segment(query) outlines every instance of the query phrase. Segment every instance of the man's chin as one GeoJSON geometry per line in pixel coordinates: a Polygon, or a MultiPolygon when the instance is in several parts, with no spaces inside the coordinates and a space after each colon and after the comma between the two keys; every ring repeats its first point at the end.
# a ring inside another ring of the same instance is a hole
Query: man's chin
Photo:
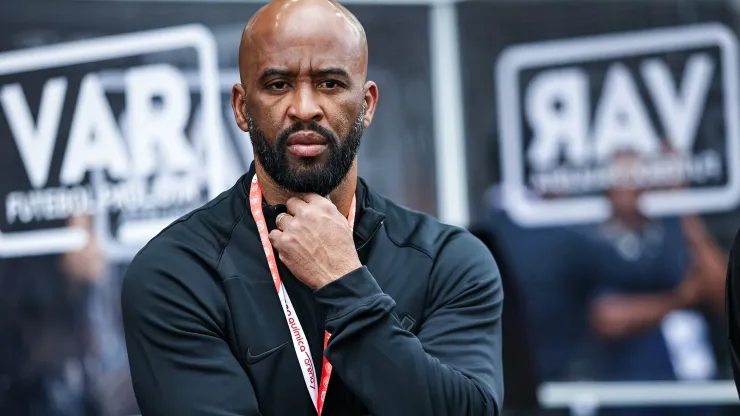
{"type": "Polygon", "coordinates": [[[327,173],[327,169],[322,166],[318,166],[306,167],[304,166],[296,169],[289,169],[289,174],[290,178],[288,181],[278,184],[288,191],[298,193],[316,193],[325,196],[336,188],[327,188],[329,178],[326,177],[327,173]]]}
{"type": "Polygon", "coordinates": [[[322,155],[314,157],[301,157],[289,154],[286,159],[288,167],[291,173],[298,174],[304,172],[312,172],[324,170],[328,168],[329,158],[322,155]]]}
{"type": "Polygon", "coordinates": [[[305,182],[301,182],[299,178],[297,183],[285,184],[286,183],[280,184],[283,189],[291,193],[298,194],[318,194],[322,196],[327,196],[333,189],[326,192],[326,189],[312,186],[305,182]]]}

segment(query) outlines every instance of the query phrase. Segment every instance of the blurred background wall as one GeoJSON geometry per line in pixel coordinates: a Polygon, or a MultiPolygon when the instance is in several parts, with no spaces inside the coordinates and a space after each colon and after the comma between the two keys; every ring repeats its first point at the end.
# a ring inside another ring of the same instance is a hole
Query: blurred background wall
{"type": "MultiPolygon", "coordinates": [[[[365,26],[370,49],[369,77],[379,84],[380,100],[374,123],[366,132],[360,154],[360,172],[373,187],[402,204],[472,230],[494,253],[504,278],[504,369],[506,381],[506,415],[731,415],[740,412],[725,349],[723,302],[727,253],[740,223],[740,108],[737,0],[521,0],[515,1],[367,0],[344,2],[365,26]]],[[[1,415],[133,415],[138,411],[131,389],[118,307],[120,282],[131,257],[163,226],[231,186],[253,161],[249,137],[235,126],[229,101],[232,84],[238,82],[237,51],[241,28],[263,2],[231,0],[6,0],[0,3],[0,392],[1,415]]]]}

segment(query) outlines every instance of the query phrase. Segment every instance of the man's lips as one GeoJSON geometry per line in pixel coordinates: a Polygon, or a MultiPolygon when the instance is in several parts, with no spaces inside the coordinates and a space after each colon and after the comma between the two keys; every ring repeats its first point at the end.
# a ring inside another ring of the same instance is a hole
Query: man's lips
{"type": "Polygon", "coordinates": [[[321,134],[311,131],[301,131],[290,135],[286,143],[289,151],[295,155],[301,157],[316,157],[325,151],[327,147],[327,141],[321,134]]]}

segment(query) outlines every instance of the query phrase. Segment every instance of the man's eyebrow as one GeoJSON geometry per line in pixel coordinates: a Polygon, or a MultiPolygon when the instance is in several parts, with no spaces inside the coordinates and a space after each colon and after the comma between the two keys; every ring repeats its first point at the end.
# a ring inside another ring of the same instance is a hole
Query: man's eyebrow
{"type": "Polygon", "coordinates": [[[275,76],[289,77],[295,74],[292,71],[283,69],[273,68],[269,68],[262,72],[260,79],[263,79],[275,76]]]}
{"type": "Polygon", "coordinates": [[[332,75],[344,77],[349,78],[349,75],[347,71],[341,68],[337,67],[331,67],[329,68],[319,69],[312,72],[316,75],[332,75]]]}
{"type": "MultiPolygon", "coordinates": [[[[293,77],[297,74],[293,71],[285,69],[273,68],[269,68],[262,72],[259,79],[263,81],[269,78],[276,77],[282,77],[289,78],[293,77]]],[[[327,76],[331,75],[346,78],[350,78],[348,71],[339,67],[331,67],[327,68],[318,69],[311,71],[311,76],[327,76]]]]}

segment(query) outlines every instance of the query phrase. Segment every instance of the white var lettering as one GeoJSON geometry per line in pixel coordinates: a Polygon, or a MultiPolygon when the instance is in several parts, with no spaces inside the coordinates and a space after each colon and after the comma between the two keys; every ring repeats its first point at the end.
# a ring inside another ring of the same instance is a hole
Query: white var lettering
{"type": "Polygon", "coordinates": [[[647,110],[642,102],[636,85],[626,66],[618,63],[612,65],[607,72],[600,103],[596,108],[593,130],[593,151],[597,160],[606,160],[616,151],[622,149],[631,149],[643,154],[653,154],[659,152],[660,148],[659,138],[651,124],[647,110]]]}
{"type": "Polygon", "coordinates": [[[197,162],[197,157],[186,137],[185,132],[191,108],[189,88],[186,80],[177,69],[168,64],[130,69],[126,75],[126,106],[128,113],[128,120],[127,124],[130,128],[131,153],[135,164],[135,174],[140,175],[148,175],[157,170],[158,161],[155,157],[158,151],[164,165],[170,171],[183,171],[193,168],[197,162]],[[153,97],[161,98],[161,102],[154,102],[153,97]]]}
{"type": "Polygon", "coordinates": [[[129,159],[123,156],[127,154],[126,147],[97,75],[92,72],[83,78],[70,130],[70,134],[60,175],[61,184],[69,185],[79,183],[87,171],[93,169],[106,169],[111,176],[118,179],[125,177],[129,169],[129,159]]]}
{"type": "MultiPolygon", "coordinates": [[[[83,77],[72,115],[72,120],[60,174],[61,185],[73,185],[79,183],[87,171],[103,169],[113,178],[122,178],[137,175],[147,176],[157,172],[180,172],[196,166],[197,157],[185,134],[191,106],[188,84],[183,75],[171,65],[152,65],[128,69],[125,76],[126,112],[119,128],[98,74],[90,73],[83,77]]],[[[57,140],[68,83],[66,77],[48,79],[43,87],[37,119],[35,123],[21,84],[17,83],[0,86],[0,105],[8,120],[11,135],[18,149],[30,183],[35,188],[42,188],[48,184],[50,166],[57,140]]]]}
{"type": "MultiPolygon", "coordinates": [[[[660,151],[659,136],[640,95],[635,79],[623,63],[613,63],[607,70],[600,96],[596,103],[593,120],[590,119],[589,78],[581,68],[570,68],[545,71],[537,75],[528,86],[525,95],[525,116],[532,129],[532,141],[527,150],[528,161],[538,171],[548,170],[557,166],[562,151],[569,163],[579,165],[589,160],[601,161],[612,156],[614,152],[623,149],[631,149],[647,156],[660,151]]],[[[681,82],[675,83],[666,62],[658,59],[645,60],[640,67],[640,72],[667,138],[673,147],[681,153],[692,150],[714,72],[714,61],[707,54],[695,54],[688,59],[681,82]]]]}
{"type": "Polygon", "coordinates": [[[656,104],[656,109],[667,134],[677,151],[686,152],[690,151],[693,145],[707,98],[714,70],[714,63],[708,55],[698,54],[690,57],[687,63],[684,76],[679,91],[675,90],[671,74],[666,64],[656,59],[645,61],[641,68],[642,73],[652,97],[656,104]]]}
{"type": "Polygon", "coordinates": [[[32,186],[36,188],[44,187],[48,180],[48,176],[67,86],[67,80],[63,78],[48,79],[43,88],[38,115],[38,121],[35,126],[33,118],[24,93],[20,84],[12,84],[3,86],[0,90],[0,104],[4,108],[11,135],[13,137],[32,186]]]}

